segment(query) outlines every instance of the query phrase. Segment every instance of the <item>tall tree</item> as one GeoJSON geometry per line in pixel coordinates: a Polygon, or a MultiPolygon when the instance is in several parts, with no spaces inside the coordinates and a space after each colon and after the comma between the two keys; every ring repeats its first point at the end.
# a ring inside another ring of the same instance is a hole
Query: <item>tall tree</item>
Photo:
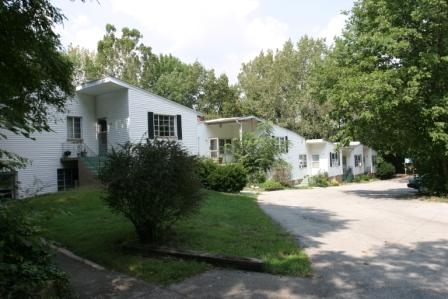
{"type": "Polygon", "coordinates": [[[239,75],[239,82],[242,93],[242,108],[245,113],[257,115],[280,125],[287,127],[307,136],[324,133],[313,125],[320,112],[319,107],[310,105],[310,99],[308,89],[308,83],[311,72],[322,60],[327,50],[324,40],[317,40],[304,36],[295,45],[290,40],[286,42],[281,50],[262,52],[254,59],[242,66],[242,71],[239,75]]]}
{"type": "MultiPolygon", "coordinates": [[[[49,108],[62,111],[68,95],[72,94],[73,90],[71,78],[72,74],[72,65],[66,56],[61,51],[59,37],[53,30],[55,24],[61,24],[64,18],[60,11],[47,0],[5,0],[0,3],[0,71],[2,75],[0,81],[0,129],[28,137],[34,132],[49,131],[50,127],[47,118],[49,108]]],[[[0,161],[13,157],[13,155],[0,148],[0,161]]],[[[0,140],[7,137],[0,131],[0,140]]],[[[5,162],[1,162],[0,167],[4,167],[5,162]]]]}
{"type": "Polygon", "coordinates": [[[77,47],[69,47],[68,55],[75,66],[75,79],[76,83],[98,78],[107,75],[113,76],[189,107],[198,109],[210,117],[227,115],[232,112],[237,112],[234,105],[237,99],[235,87],[230,86],[227,78],[224,74],[217,78],[212,70],[208,70],[198,62],[187,64],[171,54],[164,54],[156,55],[152,53],[151,47],[147,46],[140,42],[143,36],[137,29],[122,28],[121,35],[117,35],[117,29],[109,23],[106,27],[106,35],[99,41],[96,53],[77,47]]]}
{"type": "Polygon", "coordinates": [[[421,167],[432,173],[432,189],[439,192],[448,190],[448,37],[448,2],[444,0],[422,0],[406,1],[380,0],[363,0],[355,3],[342,37],[336,43],[334,51],[321,74],[321,85],[316,88],[321,99],[329,101],[334,107],[331,117],[340,127],[336,136],[340,140],[356,139],[379,150],[389,151],[414,157],[421,167]]]}
{"type": "Polygon", "coordinates": [[[80,47],[79,46],[73,47],[75,46],[70,45],[67,51],[67,54],[74,67],[73,78],[73,84],[78,85],[87,81],[99,78],[101,71],[99,66],[96,60],[96,53],[80,47]]]}

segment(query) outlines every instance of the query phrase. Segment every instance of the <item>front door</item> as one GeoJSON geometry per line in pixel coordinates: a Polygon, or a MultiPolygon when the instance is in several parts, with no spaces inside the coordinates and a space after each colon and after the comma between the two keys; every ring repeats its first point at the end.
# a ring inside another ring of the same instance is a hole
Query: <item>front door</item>
{"type": "Polygon", "coordinates": [[[108,130],[107,121],[106,119],[99,119],[97,125],[98,123],[98,135],[97,133],[98,139],[98,147],[99,155],[106,155],[107,153],[108,144],[107,143],[107,134],[108,130]]]}

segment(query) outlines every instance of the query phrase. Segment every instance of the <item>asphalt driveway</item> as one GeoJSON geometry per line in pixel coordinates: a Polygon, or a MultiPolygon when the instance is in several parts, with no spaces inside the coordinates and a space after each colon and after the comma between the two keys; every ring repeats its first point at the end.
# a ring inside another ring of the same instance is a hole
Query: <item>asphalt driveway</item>
{"type": "Polygon", "coordinates": [[[268,192],[259,196],[259,203],[263,210],[288,230],[306,250],[313,263],[314,277],[310,279],[303,279],[237,271],[217,270],[208,272],[170,287],[170,289],[187,296],[197,297],[260,298],[448,298],[448,203],[423,202],[415,199],[413,191],[407,188],[405,179],[397,179],[363,184],[355,184],[338,187],[268,192]]]}

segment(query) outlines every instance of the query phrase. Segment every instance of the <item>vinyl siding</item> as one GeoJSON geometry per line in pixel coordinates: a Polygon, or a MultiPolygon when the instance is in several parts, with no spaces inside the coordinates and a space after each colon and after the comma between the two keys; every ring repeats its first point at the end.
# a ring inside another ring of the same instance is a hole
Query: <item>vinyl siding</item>
{"type": "MultiPolygon", "coordinates": [[[[116,91],[100,95],[96,97],[96,119],[106,118],[108,128],[107,139],[108,147],[109,149],[113,147],[117,148],[120,145],[124,144],[130,140],[130,131],[129,127],[130,119],[128,95],[128,90],[126,89],[116,91]]],[[[99,148],[97,144],[95,148],[99,148]]]]}
{"type": "Polygon", "coordinates": [[[82,137],[88,142],[92,143],[95,137],[95,130],[91,131],[94,108],[92,97],[84,97],[81,99],[70,99],[66,105],[67,113],[59,113],[52,109],[49,110],[49,122],[52,132],[48,132],[36,133],[32,135],[35,140],[3,131],[8,137],[6,140],[1,140],[1,148],[12,152],[28,159],[26,167],[18,170],[18,194],[19,198],[27,197],[39,194],[53,192],[57,192],[57,169],[62,167],[60,160],[62,153],[62,144],[67,141],[67,116],[81,116],[82,137]]]}
{"type": "Polygon", "coordinates": [[[305,138],[300,135],[296,133],[276,125],[273,125],[273,135],[276,137],[288,137],[288,152],[281,155],[281,158],[288,163],[291,167],[291,180],[297,180],[302,179],[309,174],[309,170],[311,166],[309,160],[307,164],[309,166],[305,168],[299,168],[299,154],[307,154],[307,159],[311,159],[306,150],[305,138]]]}
{"type": "Polygon", "coordinates": [[[191,109],[164,99],[155,95],[136,89],[131,88],[128,92],[129,94],[129,137],[132,142],[138,142],[138,141],[147,139],[148,124],[147,113],[152,111],[154,114],[173,115],[182,115],[182,140],[179,140],[191,154],[197,154],[199,146],[197,113],[191,109]]]}

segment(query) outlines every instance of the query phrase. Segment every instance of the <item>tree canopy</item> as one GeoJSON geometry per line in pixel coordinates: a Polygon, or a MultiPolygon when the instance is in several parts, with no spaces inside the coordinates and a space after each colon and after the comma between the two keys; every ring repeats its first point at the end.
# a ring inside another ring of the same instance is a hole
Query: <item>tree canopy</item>
{"type": "Polygon", "coordinates": [[[115,77],[187,106],[198,110],[211,117],[218,116],[229,116],[238,112],[236,103],[238,98],[237,89],[229,83],[227,76],[223,74],[216,76],[213,69],[208,70],[198,62],[189,64],[170,54],[161,54],[157,55],[153,53],[151,47],[147,46],[141,42],[143,35],[136,29],[122,28],[120,35],[114,26],[109,23],[106,27],[106,33],[99,42],[95,53],[79,47],[69,47],[68,54],[75,67],[76,83],[98,78],[107,75],[115,77]]]}
{"type": "Polygon", "coordinates": [[[314,95],[318,101],[328,101],[333,107],[330,116],[332,120],[338,127],[336,138],[344,141],[356,139],[376,149],[398,153],[415,158],[422,172],[428,171],[433,174],[432,189],[436,191],[448,190],[448,37],[448,4],[446,0],[424,0],[406,1],[380,0],[365,0],[355,2],[342,37],[337,40],[333,51],[320,71],[320,76],[316,83],[314,95]]]}
{"type": "MultiPolygon", "coordinates": [[[[68,95],[73,94],[72,79],[72,65],[61,49],[59,37],[53,30],[53,25],[62,23],[64,17],[58,9],[51,5],[49,1],[43,0],[28,1],[24,0],[5,0],[0,3],[0,71],[2,75],[0,81],[0,129],[28,137],[34,132],[49,131],[48,110],[62,111],[68,95]]],[[[11,159],[14,155],[0,149],[0,160],[11,159]]],[[[0,131],[0,139],[6,138],[5,134],[0,131]]],[[[0,167],[7,166],[3,161],[0,167]]]]}
{"type": "Polygon", "coordinates": [[[327,52],[325,41],[304,36],[295,44],[290,40],[286,42],[280,50],[262,52],[252,60],[242,65],[242,70],[238,77],[242,95],[241,103],[242,109],[246,114],[253,114],[280,125],[296,131],[308,137],[325,137],[326,131],[321,120],[326,113],[325,106],[317,105],[310,99],[309,88],[310,76],[315,68],[321,63],[327,52]]]}

